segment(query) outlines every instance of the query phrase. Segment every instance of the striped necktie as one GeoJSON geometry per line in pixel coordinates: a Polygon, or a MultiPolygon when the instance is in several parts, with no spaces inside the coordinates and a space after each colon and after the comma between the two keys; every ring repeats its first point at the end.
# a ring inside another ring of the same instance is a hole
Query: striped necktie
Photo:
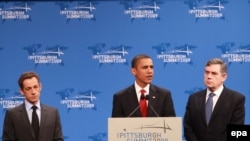
{"type": "Polygon", "coordinates": [[[206,103],[206,122],[208,126],[212,113],[213,109],[213,96],[215,96],[215,94],[214,93],[210,93],[208,99],[206,103]]]}

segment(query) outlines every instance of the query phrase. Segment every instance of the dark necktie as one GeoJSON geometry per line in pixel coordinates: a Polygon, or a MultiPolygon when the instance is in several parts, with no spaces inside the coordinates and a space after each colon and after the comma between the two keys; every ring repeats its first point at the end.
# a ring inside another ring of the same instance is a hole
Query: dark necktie
{"type": "Polygon", "coordinates": [[[208,126],[212,113],[213,105],[213,96],[215,96],[215,94],[214,93],[210,93],[206,103],[206,122],[208,126]]]}
{"type": "Polygon", "coordinates": [[[146,117],[147,115],[147,104],[146,99],[144,93],[145,95],[145,91],[143,88],[141,91],[140,105],[140,108],[142,117],[146,117]]]}
{"type": "Polygon", "coordinates": [[[39,121],[38,116],[36,112],[37,107],[36,106],[32,106],[33,111],[32,114],[32,126],[36,139],[36,141],[38,141],[39,131],[39,121]]]}

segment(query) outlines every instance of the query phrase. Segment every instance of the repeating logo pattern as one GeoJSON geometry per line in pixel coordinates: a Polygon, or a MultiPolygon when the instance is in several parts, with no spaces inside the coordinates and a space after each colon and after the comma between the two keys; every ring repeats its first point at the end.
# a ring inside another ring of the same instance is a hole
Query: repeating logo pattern
{"type": "Polygon", "coordinates": [[[98,60],[98,61],[101,67],[102,64],[123,64],[128,65],[128,62],[125,56],[129,54],[128,50],[133,48],[130,46],[126,45],[110,46],[108,50],[104,50],[107,45],[104,43],[98,43],[94,45],[88,47],[88,49],[92,51],[92,59],[94,60],[98,60]]]}
{"type": "Polygon", "coordinates": [[[136,2],[134,1],[120,2],[121,5],[122,3],[125,7],[124,14],[129,16],[132,20],[137,19],[155,19],[159,20],[160,18],[159,13],[158,15],[158,10],[160,10],[160,8],[159,4],[164,3],[160,1],[150,0],[146,0],[148,1],[140,1],[136,2]]]}
{"type": "Polygon", "coordinates": [[[95,5],[96,3],[94,2],[85,1],[81,2],[76,2],[72,3],[66,2],[56,2],[56,5],[59,5],[60,9],[60,15],[64,15],[67,20],[67,22],[73,19],[81,20],[84,19],[96,20],[95,16],[93,12],[96,10],[95,5]]]}
{"type": "Polygon", "coordinates": [[[96,110],[96,105],[95,107],[94,101],[98,98],[95,96],[101,93],[98,91],[93,90],[81,91],[77,92],[77,94],[74,94],[74,89],[72,88],[67,88],[56,92],[56,94],[60,96],[61,98],[61,103],[62,105],[66,105],[66,107],[68,110],[69,111],[72,109],[91,109],[96,110]]]}
{"type": "Polygon", "coordinates": [[[31,15],[30,17],[29,12],[33,9],[31,9],[30,5],[32,5],[32,3],[24,2],[16,2],[9,4],[5,4],[2,2],[0,3],[2,6],[0,8],[0,18],[1,16],[3,23],[6,20],[24,20],[31,21],[31,15]]]}
{"type": "Polygon", "coordinates": [[[187,63],[191,65],[193,64],[192,60],[191,59],[191,54],[193,54],[193,49],[197,48],[197,47],[193,45],[185,44],[180,46],[170,47],[170,43],[161,43],[161,44],[151,47],[156,50],[157,54],[157,59],[161,59],[165,66],[168,63],[187,63]]]}
{"type": "Polygon", "coordinates": [[[224,9],[225,11],[225,4],[229,3],[229,1],[227,0],[210,0],[205,2],[202,0],[186,0],[183,2],[189,6],[189,8],[188,13],[192,15],[196,18],[196,21],[198,21],[198,19],[203,18],[209,19],[214,18],[218,18],[224,20],[225,18],[223,12],[224,9]]]}
{"type": "Polygon", "coordinates": [[[10,90],[8,89],[0,89],[0,104],[3,109],[3,111],[6,111],[6,109],[13,108],[17,106],[18,105],[22,104],[24,100],[24,97],[18,92],[10,93],[10,90]]]}
{"type": "Polygon", "coordinates": [[[250,61],[250,44],[244,45],[237,45],[236,47],[236,43],[232,42],[227,42],[220,45],[217,45],[217,48],[221,50],[222,54],[221,53],[221,58],[225,59],[229,64],[234,63],[249,63],[250,61]]]}
{"type": "Polygon", "coordinates": [[[61,58],[62,54],[63,56],[64,54],[63,50],[67,50],[65,49],[69,48],[64,46],[58,45],[46,47],[43,47],[42,44],[36,43],[24,47],[22,48],[28,52],[28,60],[30,60],[34,62],[36,67],[39,64],[59,64],[63,66],[64,64],[63,60],[61,58]]]}

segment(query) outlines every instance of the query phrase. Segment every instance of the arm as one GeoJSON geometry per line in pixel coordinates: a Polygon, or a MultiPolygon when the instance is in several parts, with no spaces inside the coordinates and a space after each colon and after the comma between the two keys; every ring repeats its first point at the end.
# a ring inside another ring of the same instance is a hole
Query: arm
{"type": "Polygon", "coordinates": [[[56,110],[56,116],[55,125],[55,129],[54,134],[53,141],[64,141],[63,137],[62,130],[61,122],[58,110],[56,110]]]}
{"type": "Polygon", "coordinates": [[[174,107],[174,104],[172,99],[171,92],[169,92],[167,96],[167,101],[165,102],[166,110],[167,108],[166,112],[163,112],[167,114],[163,116],[170,117],[175,117],[176,115],[174,107]]]}
{"type": "Polygon", "coordinates": [[[245,116],[245,106],[244,108],[245,102],[245,96],[240,96],[236,102],[236,103],[234,107],[233,113],[231,121],[231,124],[244,124],[245,116]]]}
{"type": "Polygon", "coordinates": [[[186,111],[184,117],[184,124],[183,122],[184,126],[184,135],[187,141],[198,141],[198,140],[193,130],[193,123],[191,115],[191,111],[190,106],[191,108],[190,104],[191,104],[189,99],[186,107],[186,111]]]}
{"type": "Polygon", "coordinates": [[[116,94],[115,96],[114,94],[113,99],[113,104],[112,113],[112,117],[123,117],[123,114],[119,103],[120,103],[119,99],[116,94]]]}
{"type": "Polygon", "coordinates": [[[2,139],[2,141],[15,141],[15,135],[14,130],[15,132],[14,127],[11,114],[9,111],[10,110],[7,110],[5,116],[3,128],[2,139]]]}

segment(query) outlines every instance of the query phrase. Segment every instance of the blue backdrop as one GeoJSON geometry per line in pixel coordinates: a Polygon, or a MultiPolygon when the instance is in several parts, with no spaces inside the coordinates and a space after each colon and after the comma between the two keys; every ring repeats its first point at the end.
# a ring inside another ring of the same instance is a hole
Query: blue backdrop
{"type": "Polygon", "coordinates": [[[177,116],[183,117],[188,96],[192,93],[204,88],[203,81],[203,74],[204,66],[207,60],[214,57],[222,58],[229,64],[229,75],[225,85],[242,93],[246,96],[246,124],[250,124],[250,86],[250,15],[250,0],[244,0],[153,0],[123,0],[119,1],[96,0],[92,1],[40,1],[18,2],[0,2],[0,111],[0,132],[1,134],[5,110],[22,103],[23,99],[19,92],[17,80],[21,73],[28,70],[33,70],[40,74],[43,87],[41,97],[41,102],[58,108],[61,116],[64,136],[66,141],[107,141],[107,120],[111,115],[113,94],[134,82],[134,78],[130,71],[130,63],[133,56],[140,53],[149,54],[153,59],[155,67],[155,75],[153,83],[171,90],[177,116]]]}

